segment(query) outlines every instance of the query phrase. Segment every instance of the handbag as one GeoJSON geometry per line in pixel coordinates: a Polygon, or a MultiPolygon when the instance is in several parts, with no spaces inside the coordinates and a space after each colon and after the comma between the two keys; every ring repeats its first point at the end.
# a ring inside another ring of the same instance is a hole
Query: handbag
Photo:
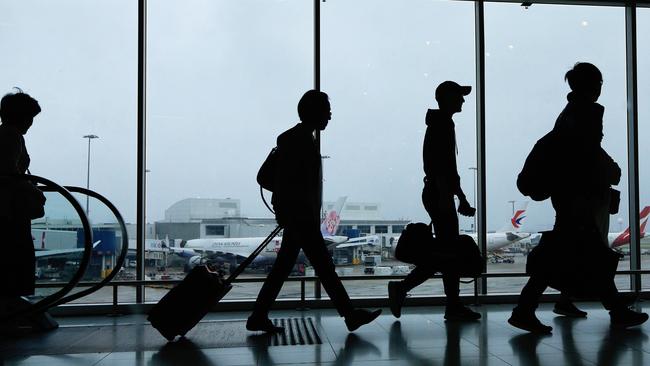
{"type": "Polygon", "coordinates": [[[398,240],[395,250],[395,258],[402,262],[414,264],[422,260],[423,255],[427,250],[432,250],[435,245],[431,226],[423,223],[409,223],[402,232],[398,240]]]}
{"type": "Polygon", "coordinates": [[[0,216],[12,219],[28,219],[30,220],[43,217],[45,213],[44,209],[46,200],[45,196],[41,190],[37,188],[35,184],[23,177],[16,178],[5,178],[0,186],[2,193],[0,193],[0,216]]]}
{"type": "Polygon", "coordinates": [[[526,271],[529,275],[543,278],[550,287],[576,297],[583,298],[599,297],[606,281],[613,281],[621,255],[610,248],[602,244],[598,232],[591,230],[579,230],[575,232],[556,230],[543,233],[539,243],[530,253],[527,258],[526,271]]]}
{"type": "Polygon", "coordinates": [[[431,226],[423,223],[409,223],[402,232],[395,249],[395,258],[403,262],[433,268],[437,272],[448,273],[456,273],[463,277],[478,277],[482,274],[484,259],[473,238],[467,235],[459,235],[454,243],[442,243],[432,236],[431,226]]]}

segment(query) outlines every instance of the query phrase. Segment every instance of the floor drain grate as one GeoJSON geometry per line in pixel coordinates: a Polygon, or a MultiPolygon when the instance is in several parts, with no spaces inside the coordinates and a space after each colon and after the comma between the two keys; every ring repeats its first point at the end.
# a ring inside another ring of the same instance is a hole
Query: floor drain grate
{"type": "Polygon", "coordinates": [[[276,333],[269,341],[269,345],[274,346],[303,345],[309,345],[322,344],[322,342],[313,321],[311,317],[305,318],[287,318],[273,319],[274,325],[284,327],[285,329],[284,333],[276,333]]]}

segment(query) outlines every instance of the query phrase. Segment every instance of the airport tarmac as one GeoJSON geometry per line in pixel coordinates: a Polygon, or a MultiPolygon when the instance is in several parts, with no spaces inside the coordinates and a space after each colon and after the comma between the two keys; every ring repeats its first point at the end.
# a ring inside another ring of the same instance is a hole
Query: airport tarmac
{"type": "MultiPolygon", "coordinates": [[[[368,279],[356,280],[345,280],[345,276],[341,276],[344,284],[351,297],[387,297],[387,280],[372,280],[373,275],[365,275],[368,279]]],[[[488,278],[488,293],[493,294],[518,294],[527,280],[526,276],[513,278],[488,278]]],[[[233,288],[225,299],[232,300],[254,300],[261,286],[261,282],[258,283],[235,283],[233,288]]],[[[488,273],[519,272],[525,272],[526,257],[522,255],[514,255],[515,263],[506,263],[488,264],[488,273]]],[[[431,279],[411,291],[410,296],[420,296],[443,295],[443,288],[441,279],[431,279]]],[[[113,291],[112,287],[105,287],[90,295],[74,301],[73,303],[113,303],[113,291]]],[[[169,289],[164,286],[145,286],[145,298],[147,302],[157,302],[169,289]]],[[[285,282],[279,298],[300,298],[300,282],[285,282]]],[[[118,286],[118,302],[135,302],[136,295],[135,286],[118,286]]],[[[339,272],[356,276],[363,275],[364,266],[360,265],[338,266],[339,272]]],[[[630,290],[630,275],[618,275],[615,280],[620,291],[630,290]]],[[[474,283],[461,284],[461,293],[470,295],[474,293],[474,283]]],[[[314,298],[314,283],[310,280],[306,285],[306,298],[314,298]]],[[[629,270],[629,257],[625,257],[619,263],[618,270],[629,270]]],[[[650,270],[650,256],[642,256],[642,268],[650,270]]],[[[265,274],[253,274],[243,273],[240,278],[265,278],[265,274]]],[[[381,266],[390,267],[405,264],[397,261],[383,261],[381,266]]],[[[36,290],[38,295],[47,295],[57,290],[40,288],[36,290]]],[[[644,289],[650,288],[650,275],[644,275],[643,280],[644,289]]],[[[171,277],[182,278],[182,271],[171,277]]],[[[326,293],[323,289],[322,296],[327,297],[326,293]]]]}

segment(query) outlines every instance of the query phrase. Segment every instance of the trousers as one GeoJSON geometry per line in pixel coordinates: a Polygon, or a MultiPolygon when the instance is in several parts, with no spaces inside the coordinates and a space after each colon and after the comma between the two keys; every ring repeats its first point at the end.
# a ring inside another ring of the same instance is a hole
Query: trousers
{"type": "Polygon", "coordinates": [[[345,316],[353,310],[351,301],[336,272],[331,256],[328,251],[321,233],[317,225],[288,224],[284,229],[281,245],[272,268],[259,293],[254,306],[253,317],[268,317],[269,310],[276,299],[284,282],[291,272],[301,249],[313,267],[325,290],[341,316],[345,316]]]}

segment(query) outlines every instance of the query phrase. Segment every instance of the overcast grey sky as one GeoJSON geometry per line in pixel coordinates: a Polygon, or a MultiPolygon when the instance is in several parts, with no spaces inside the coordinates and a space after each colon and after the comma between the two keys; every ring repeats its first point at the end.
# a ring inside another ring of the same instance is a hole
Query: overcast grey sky
{"type": "MultiPolygon", "coordinates": [[[[148,184],[148,222],[163,219],[165,208],[186,197],[241,198],[243,215],[268,216],[258,196],[255,174],[279,133],[297,123],[296,103],[304,91],[313,87],[313,12],[311,0],[199,0],[183,1],[163,0],[149,2],[148,25],[148,184]]],[[[427,220],[419,198],[422,186],[421,148],[426,108],[435,108],[433,94],[436,84],[448,79],[475,86],[473,3],[444,1],[329,0],[322,4],[322,87],[332,98],[333,119],[323,135],[322,153],[332,157],[324,162],[326,201],[346,194],[349,200],[381,203],[385,219],[427,220]]],[[[95,133],[101,138],[92,142],[91,188],[111,198],[130,223],[135,219],[136,179],[137,1],[7,0],[0,2],[0,93],[18,85],[38,99],[44,109],[26,138],[32,161],[32,172],[63,184],[86,186],[86,134],[95,133]]],[[[567,87],[562,75],[577,61],[591,61],[604,72],[604,86],[600,103],[606,107],[604,146],[626,172],[625,18],[623,8],[535,5],[526,10],[517,4],[486,4],[486,74],[488,229],[498,230],[510,216],[510,200],[524,200],[516,189],[515,178],[534,141],[548,131],[566,102],[567,87]]],[[[650,109],[650,9],[639,9],[639,67],[641,167],[641,205],[650,204],[647,163],[650,109]]],[[[475,93],[471,94],[456,120],[459,150],[458,167],[468,199],[473,199],[473,173],[469,168],[475,165],[475,93]]],[[[529,230],[546,229],[554,219],[549,203],[530,202],[527,223],[529,230]]],[[[620,215],[612,218],[612,232],[627,226],[627,203],[623,200],[620,215]]],[[[467,229],[472,221],[463,219],[460,226],[467,229]]],[[[626,192],[626,180],[618,188],[626,192]]]]}

